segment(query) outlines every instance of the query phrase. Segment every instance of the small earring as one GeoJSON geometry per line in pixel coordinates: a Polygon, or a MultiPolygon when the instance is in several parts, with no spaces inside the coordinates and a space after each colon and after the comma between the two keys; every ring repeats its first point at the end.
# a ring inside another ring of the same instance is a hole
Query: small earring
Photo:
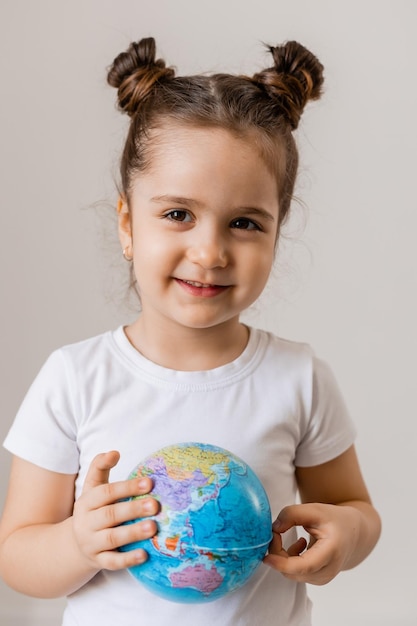
{"type": "Polygon", "coordinates": [[[129,245],[124,248],[122,253],[125,260],[129,262],[131,262],[133,259],[133,255],[128,253],[131,248],[131,246],[129,245]]]}

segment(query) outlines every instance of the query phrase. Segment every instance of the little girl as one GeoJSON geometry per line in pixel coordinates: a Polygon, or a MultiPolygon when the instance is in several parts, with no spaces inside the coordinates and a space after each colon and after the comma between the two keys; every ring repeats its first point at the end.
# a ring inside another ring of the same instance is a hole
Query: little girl
{"type": "Polygon", "coordinates": [[[5,582],[20,592],[39,597],[69,596],[62,624],[69,626],[197,625],[302,626],[312,624],[305,583],[327,584],[342,570],[354,567],[368,555],[378,539],[380,524],[361,475],[354,447],[355,432],[330,370],[306,345],[288,341],[241,323],[239,315],[257,299],[269,278],[282,224],[288,216],[297,169],[297,152],[292,134],[308,100],[320,98],[323,65],[296,41],[270,48],[274,64],[251,77],[224,74],[179,77],[155,55],[155,43],[152,37],[133,44],[116,58],[108,73],[109,84],[118,89],[119,108],[132,118],[121,162],[121,190],[117,208],[121,250],[132,271],[142,307],[135,323],[53,352],[28,392],[4,445],[14,455],[8,496],[0,527],[0,569],[5,582]],[[125,480],[137,462],[164,446],[183,441],[199,441],[220,446],[243,458],[259,476],[268,494],[273,515],[273,537],[267,557],[245,587],[210,604],[181,605],[157,598],[134,580],[126,568],[146,561],[144,550],[119,551],[118,547],[154,536],[158,529],[151,518],[158,510],[150,479],[125,480]],[[296,526],[303,526],[311,541],[297,539],[296,526]],[[121,524],[137,518],[146,518],[135,524],[121,524]]]}

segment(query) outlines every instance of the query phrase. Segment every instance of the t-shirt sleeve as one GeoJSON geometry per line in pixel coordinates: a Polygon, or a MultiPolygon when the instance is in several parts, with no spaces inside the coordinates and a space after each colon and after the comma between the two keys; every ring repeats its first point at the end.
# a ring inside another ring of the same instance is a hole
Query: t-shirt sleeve
{"type": "Polygon", "coordinates": [[[356,430],[332,371],[326,363],[314,356],[313,361],[311,407],[301,435],[301,439],[296,452],[295,465],[301,467],[315,466],[332,460],[347,450],[354,442],[356,435],[356,430]]]}
{"type": "Polygon", "coordinates": [[[45,469],[61,473],[73,474],[77,473],[79,468],[76,429],[76,417],[71,388],[70,379],[62,352],[58,350],[50,356],[35,379],[26,395],[4,442],[4,447],[13,454],[45,469]]]}

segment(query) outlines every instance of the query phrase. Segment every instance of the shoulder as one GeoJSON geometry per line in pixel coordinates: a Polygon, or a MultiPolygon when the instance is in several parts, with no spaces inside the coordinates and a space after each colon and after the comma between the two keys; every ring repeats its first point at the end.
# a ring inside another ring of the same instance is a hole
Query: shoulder
{"type": "Polygon", "coordinates": [[[264,352],[265,358],[271,359],[278,365],[285,367],[286,371],[297,370],[302,370],[306,373],[309,372],[312,384],[315,378],[334,381],[333,371],[326,361],[317,355],[315,351],[311,345],[305,342],[290,340],[279,336],[269,331],[253,328],[250,330],[257,338],[258,344],[264,352]]]}
{"type": "Polygon", "coordinates": [[[115,331],[107,331],[92,337],[87,338],[73,343],[67,344],[57,349],[55,353],[71,359],[86,358],[93,356],[96,354],[109,351],[112,341],[112,336],[120,330],[118,329],[115,331]]]}
{"type": "Polygon", "coordinates": [[[311,358],[313,351],[310,345],[306,343],[287,339],[268,331],[257,330],[260,334],[265,336],[265,340],[269,348],[274,351],[285,357],[292,358],[290,357],[311,358]]]}
{"type": "Polygon", "coordinates": [[[311,407],[306,413],[311,414],[317,402],[321,406],[326,405],[336,398],[338,404],[342,402],[340,390],[332,369],[325,360],[317,356],[314,350],[308,343],[289,340],[266,331],[255,329],[254,331],[258,337],[259,345],[263,347],[263,376],[273,376],[277,384],[284,387],[289,394],[290,387],[297,395],[302,396],[306,407],[311,407]]]}
{"type": "Polygon", "coordinates": [[[72,394],[78,389],[80,381],[88,386],[89,382],[96,376],[98,371],[103,369],[111,359],[113,330],[96,336],[63,346],[54,350],[46,359],[37,374],[28,392],[29,398],[35,392],[43,397],[49,397],[62,398],[72,394]]]}
{"type": "Polygon", "coordinates": [[[257,339],[259,345],[264,359],[268,366],[273,366],[275,371],[281,371],[287,374],[297,374],[302,373],[308,376],[311,375],[314,366],[315,356],[313,350],[309,344],[286,339],[268,331],[257,329],[250,329],[257,339]]]}
{"type": "Polygon", "coordinates": [[[94,372],[98,369],[106,368],[113,359],[117,351],[114,337],[122,331],[121,326],[119,329],[108,331],[80,341],[65,345],[57,349],[50,355],[49,360],[57,364],[60,363],[63,368],[68,372],[83,373],[84,376],[94,372]]]}

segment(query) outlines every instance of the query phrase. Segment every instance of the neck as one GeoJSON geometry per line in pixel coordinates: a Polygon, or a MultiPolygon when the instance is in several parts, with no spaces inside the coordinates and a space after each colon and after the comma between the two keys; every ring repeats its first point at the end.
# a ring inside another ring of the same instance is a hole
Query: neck
{"type": "Polygon", "coordinates": [[[238,319],[229,321],[211,328],[195,329],[180,326],[174,329],[170,326],[165,328],[163,324],[157,325],[153,320],[150,325],[142,314],[135,322],[125,328],[126,335],[131,343],[142,355],[161,366],[180,371],[193,371],[213,369],[237,359],[246,347],[249,335],[248,328],[240,323],[238,319]]]}

